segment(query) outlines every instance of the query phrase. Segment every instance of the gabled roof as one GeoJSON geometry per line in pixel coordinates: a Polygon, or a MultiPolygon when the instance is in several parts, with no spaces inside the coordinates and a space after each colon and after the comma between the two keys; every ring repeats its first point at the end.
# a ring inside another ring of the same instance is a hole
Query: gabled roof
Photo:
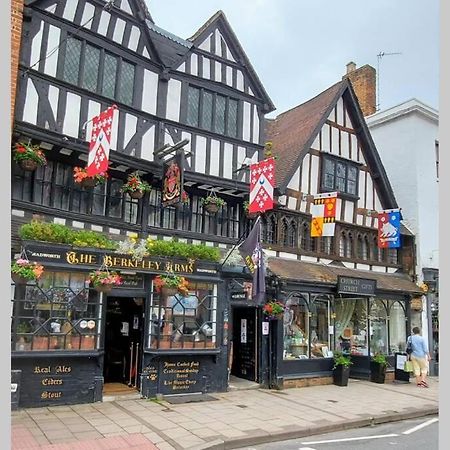
{"type": "Polygon", "coordinates": [[[237,62],[242,64],[253,84],[252,88],[255,90],[259,97],[263,99],[267,106],[266,108],[266,112],[270,112],[276,109],[274,105],[241,45],[237,37],[227,19],[223,11],[219,10],[197,30],[195,34],[187,39],[190,41],[196,46],[200,45],[202,42],[215,28],[219,28],[222,33],[227,39],[227,41],[237,57],[237,62]]]}
{"type": "Polygon", "coordinates": [[[276,163],[276,179],[279,192],[284,193],[290,180],[301,163],[340,97],[342,97],[354,127],[362,144],[363,153],[371,172],[372,177],[377,187],[384,208],[396,208],[397,205],[393,191],[365,121],[357,99],[350,82],[345,78],[310,100],[292,109],[281,114],[275,119],[266,122],[266,139],[273,142],[273,153],[278,157],[276,163]]]}

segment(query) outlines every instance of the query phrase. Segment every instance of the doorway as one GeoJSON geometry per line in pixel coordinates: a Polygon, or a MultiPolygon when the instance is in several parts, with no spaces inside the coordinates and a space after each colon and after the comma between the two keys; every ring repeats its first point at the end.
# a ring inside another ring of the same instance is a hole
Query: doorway
{"type": "Polygon", "coordinates": [[[257,357],[258,353],[257,348],[258,343],[257,328],[257,309],[254,307],[234,307],[232,310],[232,322],[233,326],[232,339],[233,346],[232,353],[232,358],[231,375],[251,381],[258,382],[258,361],[257,357]]]}
{"type": "Polygon", "coordinates": [[[142,362],[142,350],[144,323],[143,312],[144,314],[144,300],[131,297],[107,297],[106,307],[105,345],[104,372],[105,392],[112,391],[119,393],[122,391],[126,392],[130,389],[139,389],[140,380],[139,375],[142,362]]]}

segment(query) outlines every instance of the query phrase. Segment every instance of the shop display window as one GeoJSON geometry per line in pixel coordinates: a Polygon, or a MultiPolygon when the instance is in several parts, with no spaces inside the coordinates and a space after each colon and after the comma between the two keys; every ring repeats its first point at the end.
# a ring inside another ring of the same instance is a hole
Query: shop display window
{"type": "Polygon", "coordinates": [[[392,354],[396,352],[404,352],[406,348],[406,335],[407,337],[405,308],[401,303],[396,301],[390,305],[389,316],[389,334],[390,338],[389,353],[392,354]]]}
{"type": "Polygon", "coordinates": [[[309,339],[309,311],[307,301],[307,297],[299,294],[288,299],[287,298],[285,305],[286,306],[283,318],[283,330],[284,336],[283,357],[288,360],[297,359],[305,359],[309,358],[309,351],[308,347],[309,339]]]}
{"type": "Polygon", "coordinates": [[[217,328],[216,324],[217,306],[217,285],[205,283],[190,283],[189,288],[189,293],[185,296],[179,293],[172,295],[165,296],[164,292],[160,294],[152,292],[149,323],[148,347],[154,349],[200,349],[215,348],[217,344],[217,328]]]}
{"type": "Polygon", "coordinates": [[[370,309],[370,352],[372,356],[377,353],[388,354],[388,330],[387,311],[387,307],[384,301],[377,299],[371,302],[370,309]]]}
{"type": "Polygon", "coordinates": [[[93,290],[89,290],[86,273],[45,271],[42,277],[36,284],[16,285],[14,290],[12,330],[12,350],[18,351],[75,350],[92,350],[98,348],[100,340],[99,335],[101,327],[101,322],[100,318],[101,306],[98,293],[93,290]]]}
{"type": "Polygon", "coordinates": [[[331,309],[330,300],[324,296],[319,296],[315,298],[312,295],[313,299],[311,303],[310,327],[311,333],[311,358],[315,358],[332,357],[333,331],[330,314],[331,309]]]}

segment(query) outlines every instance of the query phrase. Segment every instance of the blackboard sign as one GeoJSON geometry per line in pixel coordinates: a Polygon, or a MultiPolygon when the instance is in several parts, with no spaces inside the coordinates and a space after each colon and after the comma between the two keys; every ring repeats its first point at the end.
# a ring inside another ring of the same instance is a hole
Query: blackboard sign
{"type": "Polygon", "coordinates": [[[363,296],[374,296],[376,289],[376,280],[368,279],[357,278],[344,276],[338,276],[338,280],[337,289],[338,293],[351,294],[355,294],[363,296]]]}

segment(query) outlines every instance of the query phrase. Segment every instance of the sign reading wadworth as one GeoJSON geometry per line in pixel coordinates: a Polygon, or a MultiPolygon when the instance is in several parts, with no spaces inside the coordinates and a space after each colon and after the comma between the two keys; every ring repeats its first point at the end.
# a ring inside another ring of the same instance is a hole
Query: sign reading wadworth
{"type": "Polygon", "coordinates": [[[374,296],[376,288],[376,280],[368,279],[357,278],[344,276],[338,276],[337,289],[338,293],[350,294],[354,294],[364,296],[374,296]]]}
{"type": "MultiPolygon", "coordinates": [[[[109,268],[118,270],[123,269],[134,270],[140,272],[153,272],[160,273],[171,272],[188,274],[204,272],[205,268],[196,268],[196,263],[192,261],[176,261],[155,257],[146,257],[141,260],[137,260],[129,255],[124,255],[99,251],[72,249],[52,247],[51,250],[39,246],[27,245],[26,248],[27,255],[30,261],[46,263],[54,262],[66,266],[87,266],[98,267],[103,264],[109,268]]],[[[216,268],[208,268],[208,273],[217,273],[216,268]]]]}

